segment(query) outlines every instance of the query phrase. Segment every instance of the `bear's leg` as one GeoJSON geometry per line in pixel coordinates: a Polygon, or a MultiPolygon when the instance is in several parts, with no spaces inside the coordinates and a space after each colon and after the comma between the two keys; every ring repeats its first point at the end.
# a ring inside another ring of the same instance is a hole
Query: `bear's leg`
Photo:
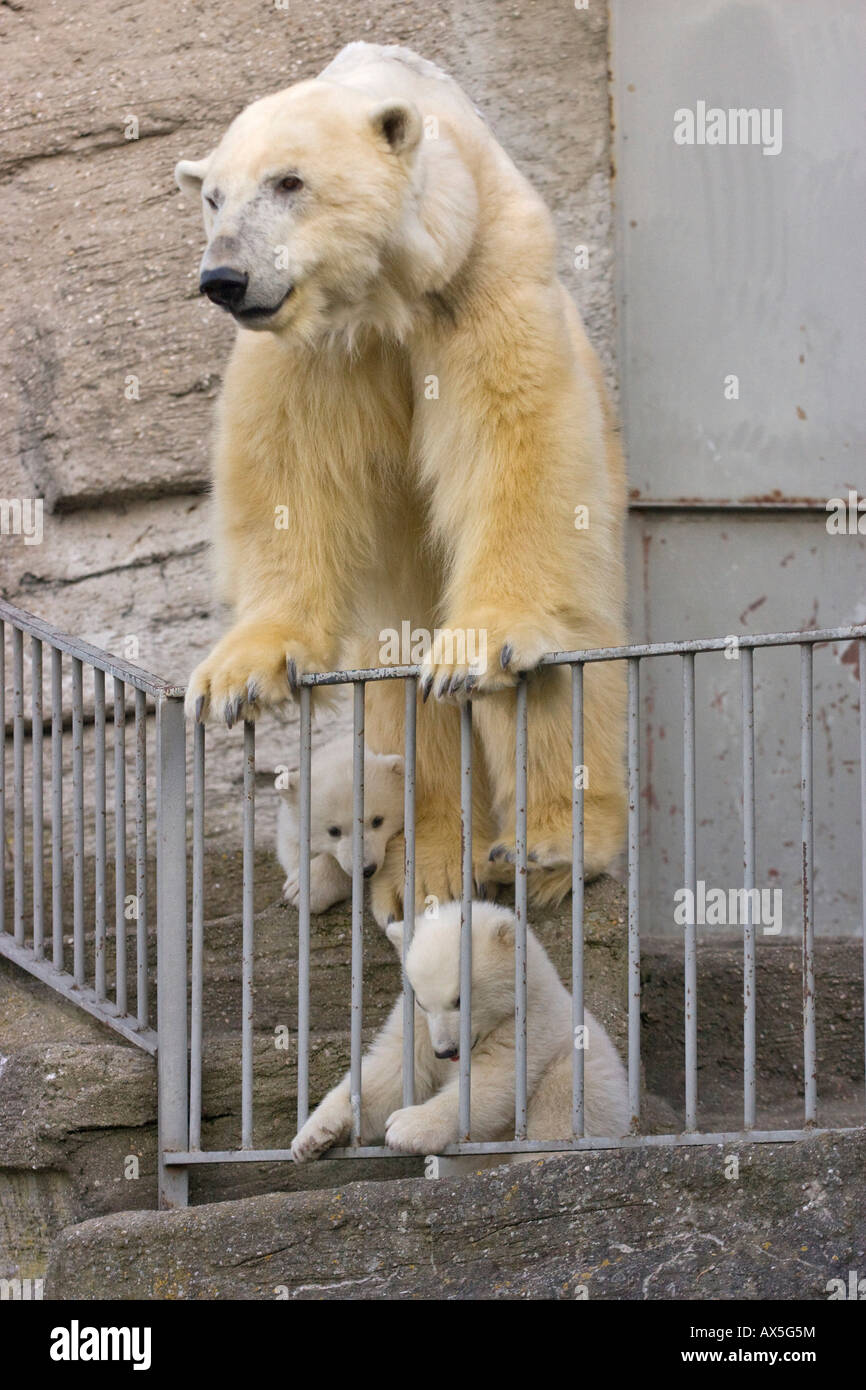
{"type": "MultiPolygon", "coordinates": [[[[328,854],[320,854],[311,859],[310,870],[310,911],[315,914],[320,914],[335,904],[348,898],[351,894],[351,878],[346,874],[333,856],[328,854]]],[[[300,871],[297,867],[288,874],[283,887],[283,897],[296,909],[300,904],[300,871]]]]}
{"type": "MultiPolygon", "coordinates": [[[[572,821],[572,778],[583,775],[585,826],[584,859],[587,880],[603,872],[620,851],[625,830],[625,796],[623,767],[624,673],[621,663],[596,663],[584,668],[584,761],[582,774],[572,768],[571,677],[567,668],[548,668],[528,677],[528,804],[529,890],[534,902],[547,905],[559,902],[571,888],[572,821]]],[[[476,718],[489,768],[500,835],[490,852],[493,862],[514,861],[514,842],[516,701],[511,691],[477,699],[476,718]]]]}
{"type": "MultiPolygon", "coordinates": [[[[371,1045],[362,1062],[361,1101],[361,1141],[365,1144],[380,1142],[384,1137],[386,1120],[402,1099],[403,998],[401,994],[383,1028],[371,1045]]],[[[326,1096],[301,1129],[291,1145],[295,1162],[309,1161],[330,1148],[347,1141],[351,1133],[352,1119],[350,1077],[348,1073],[339,1084],[326,1096]]],[[[420,1011],[415,1009],[415,1095],[422,1102],[431,1091],[432,1051],[429,1041],[429,1034],[420,1011]]]]}

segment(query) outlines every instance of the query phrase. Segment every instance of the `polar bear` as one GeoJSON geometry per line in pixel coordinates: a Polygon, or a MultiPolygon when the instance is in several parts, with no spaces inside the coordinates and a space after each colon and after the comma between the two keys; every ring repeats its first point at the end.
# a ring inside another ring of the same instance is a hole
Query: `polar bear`
{"type": "MultiPolygon", "coordinates": [[[[352,895],[353,812],[353,740],[350,736],[334,740],[313,752],[311,762],[310,841],[310,910],[317,914],[352,895]]],[[[366,749],[364,761],[364,879],[373,878],[384,862],[388,842],[403,829],[403,757],[395,754],[377,754],[366,749]]],[[[284,898],[295,907],[299,906],[299,774],[291,773],[280,801],[277,824],[277,857],[287,875],[283,891],[284,898]]]]}
{"type": "MultiPolygon", "coordinates": [[[[537,665],[546,651],[617,646],[625,641],[622,547],[625,483],[618,436],[594,352],[555,268],[555,239],[550,213],[458,85],[432,64],[403,48],[352,43],[317,77],[254,102],[233,121],[211,155],[176,166],[179,187],[201,199],[207,240],[198,287],[239,325],[218,406],[214,469],[215,558],[222,596],[234,606],[234,623],[189,678],[187,709],[196,718],[251,718],[298,695],[298,673],[384,665],[383,639],[396,631],[426,634],[405,660],[418,662],[416,900],[458,898],[461,888],[459,702],[472,698],[475,757],[474,850],[477,883],[512,854],[515,806],[515,683],[528,672],[530,891],[536,901],[557,902],[570,888],[572,793],[571,694],[568,668],[537,665]]],[[[620,849],[625,828],[624,743],[625,690],[622,662],[589,664],[585,679],[585,871],[588,878],[603,870],[620,849]]],[[[405,703],[401,681],[368,684],[366,732],[374,752],[402,747],[405,703]]],[[[397,836],[372,889],[377,920],[402,916],[403,841],[397,836]]]]}
{"type": "MultiPolygon", "coordinates": [[[[384,1142],[401,1153],[434,1154],[458,1139],[460,1000],[459,995],[460,903],[441,906],[438,918],[417,917],[405,969],[415,994],[415,1105],[401,1109],[403,1009],[402,995],[362,1061],[361,1142],[384,1142]]],[[[515,917],[506,906],[478,901],[472,907],[472,978],[471,1139],[479,1142],[513,1138],[515,1069],[515,917]]],[[[564,1141],[572,1136],[572,999],[538,938],[527,929],[527,1052],[528,1138],[564,1141]]],[[[584,1106],[586,1135],[616,1137],[626,1134],[629,1118],[626,1074],[618,1053],[601,1024],[585,1010],[584,1106]]],[[[292,1142],[293,1159],[305,1162],[348,1140],[351,1130],[350,1078],[348,1074],[322,1101],[292,1142]]],[[[393,923],[386,930],[399,955],[402,951],[403,923],[393,923]]]]}

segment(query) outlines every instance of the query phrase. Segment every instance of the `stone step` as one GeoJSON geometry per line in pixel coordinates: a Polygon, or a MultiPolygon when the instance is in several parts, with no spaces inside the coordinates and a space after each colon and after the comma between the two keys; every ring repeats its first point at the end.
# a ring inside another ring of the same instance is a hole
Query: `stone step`
{"type": "Polygon", "coordinates": [[[457,1179],[350,1182],[336,1190],[277,1193],[181,1211],[120,1213],[64,1229],[54,1241],[46,1279],[45,1297],[77,1299],[301,1300],[320,1299],[826,1299],[828,1279],[863,1267],[862,1173],[866,1156],[866,1131],[853,1136],[817,1137],[799,1144],[744,1144],[727,1147],[599,1151],[483,1171],[457,1179]],[[729,1160],[739,1157],[736,1177],[729,1160]]]}

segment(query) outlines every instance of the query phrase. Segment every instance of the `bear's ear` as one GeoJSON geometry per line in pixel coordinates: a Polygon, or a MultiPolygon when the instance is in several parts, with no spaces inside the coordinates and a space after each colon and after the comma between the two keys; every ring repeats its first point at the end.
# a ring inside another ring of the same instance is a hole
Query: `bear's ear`
{"type": "Polygon", "coordinates": [[[386,140],[392,152],[402,155],[409,155],[415,150],[422,136],[422,125],[420,113],[414,104],[394,99],[381,104],[372,111],[370,118],[374,131],[386,140]]]}
{"type": "Polygon", "coordinates": [[[208,157],[199,161],[182,160],[175,166],[174,177],[181,191],[191,196],[198,197],[201,191],[201,187],[210,161],[208,157]]]}
{"type": "Polygon", "coordinates": [[[404,925],[402,921],[400,922],[393,922],[386,926],[385,930],[386,935],[393,945],[398,956],[402,959],[402,952],[404,925]]]}
{"type": "Polygon", "coordinates": [[[404,771],[404,760],[403,756],[396,754],[391,755],[386,755],[385,761],[389,770],[395,774],[402,776],[404,771]]]}
{"type": "Polygon", "coordinates": [[[493,939],[511,947],[514,943],[515,933],[515,918],[510,912],[504,912],[494,919],[489,927],[493,939]]]}

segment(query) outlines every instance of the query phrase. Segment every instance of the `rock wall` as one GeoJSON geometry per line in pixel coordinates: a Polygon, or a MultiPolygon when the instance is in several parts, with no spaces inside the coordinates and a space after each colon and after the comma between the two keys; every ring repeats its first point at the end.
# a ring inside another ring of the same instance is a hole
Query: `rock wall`
{"type": "Polygon", "coordinates": [[[605,5],[579,11],[562,0],[458,0],[420,5],[377,0],[301,4],[298,0],[215,0],[211,3],[93,0],[61,7],[52,0],[10,0],[0,8],[6,82],[0,117],[0,167],[5,225],[0,306],[0,498],[44,498],[43,543],[26,545],[22,535],[0,535],[0,591],[22,607],[166,677],[182,682],[222,623],[211,597],[206,556],[208,445],[211,411],[233,331],[220,312],[197,295],[197,266],[202,246],[199,212],[176,190],[171,172],[178,157],[204,154],[236,113],[250,100],[320,70],[343,44],[356,39],[409,45],[449,69],[485,111],[503,144],[548,200],[560,227],[562,272],[579,300],[610,377],[613,345],[605,5]],[[589,269],[573,269],[574,246],[587,244],[589,269]]]}

